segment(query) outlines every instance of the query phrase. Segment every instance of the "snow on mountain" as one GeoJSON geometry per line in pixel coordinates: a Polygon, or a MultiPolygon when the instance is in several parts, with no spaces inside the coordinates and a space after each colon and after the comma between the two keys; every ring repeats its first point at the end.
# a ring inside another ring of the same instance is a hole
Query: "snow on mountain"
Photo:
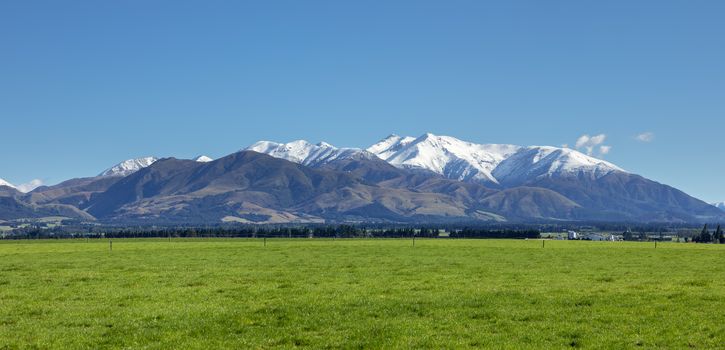
{"type": "Polygon", "coordinates": [[[20,192],[25,193],[30,192],[36,188],[43,185],[43,181],[39,179],[34,179],[28,182],[18,185],[14,185],[0,178],[0,186],[5,186],[10,187],[20,192]]]}
{"type": "Polygon", "coordinates": [[[541,176],[564,176],[583,172],[597,178],[614,171],[624,171],[613,164],[583,154],[572,149],[540,146],[524,147],[512,145],[492,144],[476,144],[445,136],[439,136],[428,133],[416,138],[392,135],[367,149],[367,150],[393,165],[402,168],[428,170],[456,180],[489,182],[496,184],[521,182],[541,176]]]}
{"type": "Polygon", "coordinates": [[[202,155],[195,157],[193,160],[197,162],[210,162],[214,160],[214,159],[204,155],[202,155]]]}
{"type": "Polygon", "coordinates": [[[523,183],[529,180],[541,177],[557,177],[586,175],[593,179],[597,179],[614,171],[624,172],[624,170],[611,163],[588,156],[580,152],[567,148],[561,148],[545,146],[522,147],[515,153],[500,163],[493,171],[493,175],[501,184],[516,185],[523,183]]]}
{"type": "Polygon", "coordinates": [[[0,186],[5,186],[10,187],[15,189],[17,187],[12,184],[6,181],[1,178],[0,179],[0,186]]]}
{"type": "Polygon", "coordinates": [[[304,140],[299,140],[286,143],[279,143],[268,141],[260,141],[244,149],[267,154],[274,157],[283,159],[308,166],[318,166],[338,159],[365,158],[371,158],[375,156],[363,150],[355,148],[337,148],[328,143],[322,142],[316,144],[312,144],[304,140]]]}
{"type": "Polygon", "coordinates": [[[152,157],[141,157],[143,158],[129,159],[117,164],[99,174],[98,176],[126,176],[131,174],[141,169],[149,166],[158,160],[160,158],[152,157]]]}
{"type": "Polygon", "coordinates": [[[392,135],[372,146],[367,150],[393,165],[402,168],[428,170],[456,180],[476,180],[486,182],[498,183],[497,179],[492,175],[493,170],[505,159],[520,149],[518,146],[489,144],[490,145],[481,145],[463,141],[452,137],[435,135],[428,133],[416,138],[392,135]]]}
{"type": "Polygon", "coordinates": [[[725,201],[722,202],[712,203],[712,205],[724,211],[725,211],[725,201]]]}
{"type": "Polygon", "coordinates": [[[439,136],[428,133],[416,138],[391,135],[364,150],[353,148],[337,148],[324,142],[313,144],[303,140],[286,143],[263,141],[258,142],[245,149],[266,154],[308,166],[317,166],[338,159],[361,157],[378,157],[399,168],[430,171],[452,179],[497,184],[515,185],[544,176],[554,177],[584,174],[596,179],[613,171],[623,171],[622,169],[608,162],[585,155],[572,149],[541,146],[526,147],[501,144],[477,144],[460,140],[450,136],[439,136]]]}
{"type": "Polygon", "coordinates": [[[416,139],[412,137],[403,137],[393,134],[392,134],[384,139],[368,148],[367,151],[375,154],[382,159],[387,159],[393,156],[397,152],[408,145],[416,139]]]}

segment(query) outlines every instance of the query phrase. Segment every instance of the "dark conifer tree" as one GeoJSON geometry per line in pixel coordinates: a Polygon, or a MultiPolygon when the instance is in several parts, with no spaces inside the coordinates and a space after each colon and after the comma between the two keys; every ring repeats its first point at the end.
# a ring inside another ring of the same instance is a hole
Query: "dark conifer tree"
{"type": "Polygon", "coordinates": [[[714,235],[713,237],[713,241],[716,243],[725,244],[725,236],[723,233],[723,231],[720,225],[718,225],[714,235]]]}
{"type": "Polygon", "coordinates": [[[707,225],[706,223],[703,228],[699,237],[698,241],[704,243],[708,243],[712,241],[712,237],[709,232],[707,225]]]}

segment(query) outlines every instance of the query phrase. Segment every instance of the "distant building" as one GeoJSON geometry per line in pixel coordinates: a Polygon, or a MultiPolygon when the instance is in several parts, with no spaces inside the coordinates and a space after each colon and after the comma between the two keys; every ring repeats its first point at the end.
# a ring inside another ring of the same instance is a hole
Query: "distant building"
{"type": "Polygon", "coordinates": [[[593,233],[592,233],[584,235],[580,237],[584,240],[597,241],[615,241],[617,240],[615,236],[610,234],[609,235],[603,234],[593,233]]]}
{"type": "Polygon", "coordinates": [[[571,230],[567,232],[567,239],[570,240],[575,240],[579,239],[579,236],[577,232],[571,230]]]}

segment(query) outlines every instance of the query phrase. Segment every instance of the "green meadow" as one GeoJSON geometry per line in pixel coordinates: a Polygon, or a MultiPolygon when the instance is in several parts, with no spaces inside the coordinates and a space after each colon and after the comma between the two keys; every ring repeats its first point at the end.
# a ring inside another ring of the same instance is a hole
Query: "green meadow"
{"type": "Polygon", "coordinates": [[[550,241],[528,240],[418,240],[388,239],[355,240],[287,239],[263,239],[114,239],[111,252],[108,240],[0,241],[0,349],[103,349],[332,348],[610,348],[725,348],[725,246],[696,244],[606,242],[550,241]]]}

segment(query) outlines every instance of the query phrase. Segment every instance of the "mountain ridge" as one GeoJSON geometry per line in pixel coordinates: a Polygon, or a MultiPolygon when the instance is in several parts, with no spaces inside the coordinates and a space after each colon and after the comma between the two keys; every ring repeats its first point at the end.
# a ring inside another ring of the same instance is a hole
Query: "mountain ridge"
{"type": "Polygon", "coordinates": [[[4,186],[9,187],[15,189],[16,189],[16,186],[5,180],[1,178],[0,179],[0,186],[4,186]]]}
{"type": "Polygon", "coordinates": [[[361,149],[353,148],[337,148],[326,142],[321,142],[313,144],[304,140],[298,140],[286,143],[280,143],[269,141],[259,141],[242,150],[257,152],[267,154],[274,157],[288,160],[300,164],[308,166],[317,166],[339,159],[370,158],[375,156],[373,154],[361,149]]]}
{"type": "Polygon", "coordinates": [[[129,159],[121,162],[105,170],[96,176],[102,177],[105,176],[126,176],[131,174],[141,169],[149,166],[158,160],[160,158],[150,156],[144,157],[129,159]]]}
{"type": "Polygon", "coordinates": [[[613,171],[626,172],[612,163],[585,155],[572,149],[547,146],[523,146],[503,144],[478,144],[461,140],[448,136],[442,136],[426,133],[417,138],[392,135],[371,146],[368,150],[394,165],[400,167],[429,170],[453,179],[464,181],[479,181],[493,185],[501,185],[506,182],[511,183],[522,183],[533,176],[561,176],[585,172],[597,177],[613,171]]]}
{"type": "Polygon", "coordinates": [[[375,156],[399,168],[436,173],[451,179],[463,181],[476,181],[492,186],[521,184],[536,177],[549,176],[557,177],[576,176],[583,173],[594,178],[599,178],[611,172],[627,172],[621,168],[609,162],[589,156],[572,149],[547,146],[522,146],[503,144],[476,144],[448,136],[442,136],[426,133],[416,138],[392,134],[376,143],[366,149],[352,148],[338,148],[324,142],[313,144],[303,140],[298,140],[287,143],[280,143],[269,141],[259,141],[245,149],[255,151],[309,166],[318,166],[337,159],[360,157],[369,158],[375,156]]]}
{"type": "Polygon", "coordinates": [[[3,185],[0,216],[37,215],[62,212],[79,219],[121,223],[130,222],[259,223],[308,222],[457,222],[472,221],[495,222],[625,221],[630,222],[696,222],[725,219],[723,211],[671,187],[625,171],[613,164],[568,148],[471,143],[451,137],[427,133],[416,138],[391,135],[366,149],[337,147],[325,142],[314,144],[301,140],[285,143],[260,141],[242,150],[215,160],[204,156],[187,159],[146,157],[124,161],[94,177],[74,179],[52,186],[43,186],[24,194],[3,185]]]}

